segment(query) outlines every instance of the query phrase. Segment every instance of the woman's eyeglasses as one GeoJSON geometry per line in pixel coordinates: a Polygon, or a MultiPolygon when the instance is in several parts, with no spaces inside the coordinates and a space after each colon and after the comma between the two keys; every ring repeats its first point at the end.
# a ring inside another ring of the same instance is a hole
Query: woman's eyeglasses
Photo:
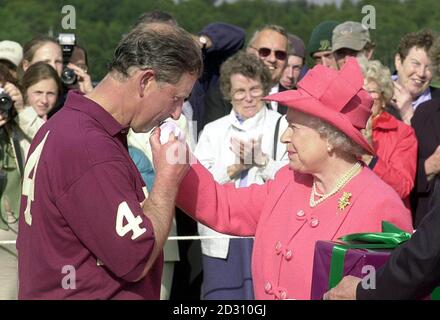
{"type": "MultiPolygon", "coordinates": [[[[262,47],[258,49],[253,47],[251,47],[257,51],[260,57],[264,58],[269,56],[273,50],[272,50],[269,48],[262,47]]],[[[286,60],[287,56],[287,52],[286,51],[278,50],[274,50],[274,52],[276,59],[281,60],[286,60]]]]}
{"type": "MultiPolygon", "coordinates": [[[[243,89],[239,89],[232,94],[233,99],[237,101],[240,101],[246,98],[247,94],[247,91],[243,89]]],[[[249,91],[251,97],[254,98],[258,98],[262,96],[263,94],[263,89],[260,87],[256,88],[254,88],[249,91]]]]}

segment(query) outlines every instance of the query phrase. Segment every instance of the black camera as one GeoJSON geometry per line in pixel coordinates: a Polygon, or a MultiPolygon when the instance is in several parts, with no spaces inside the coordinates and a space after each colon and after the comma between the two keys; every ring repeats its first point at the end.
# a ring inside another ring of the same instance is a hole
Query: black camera
{"type": "Polygon", "coordinates": [[[0,113],[7,117],[8,120],[12,118],[13,116],[13,107],[14,103],[11,97],[5,92],[3,88],[0,87],[0,113]]]}
{"type": "Polygon", "coordinates": [[[77,77],[73,69],[68,68],[67,65],[72,55],[76,42],[75,34],[69,33],[60,33],[58,37],[58,41],[62,49],[64,67],[61,75],[61,79],[64,84],[69,85],[74,85],[77,81],[77,77]]]}

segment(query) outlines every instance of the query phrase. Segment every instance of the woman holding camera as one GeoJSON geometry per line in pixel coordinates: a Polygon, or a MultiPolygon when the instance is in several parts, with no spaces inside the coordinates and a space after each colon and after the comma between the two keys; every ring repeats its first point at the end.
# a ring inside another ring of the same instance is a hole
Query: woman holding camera
{"type": "Polygon", "coordinates": [[[61,47],[56,40],[50,37],[44,36],[39,36],[34,38],[30,41],[25,44],[23,49],[23,53],[22,68],[25,73],[29,68],[29,67],[38,62],[44,62],[52,66],[60,77],[63,69],[63,60],[62,51],[61,47]]]}
{"type": "Polygon", "coordinates": [[[87,71],[87,57],[85,49],[76,45],[71,49],[72,53],[70,57],[63,57],[62,49],[59,43],[53,38],[45,36],[37,36],[23,46],[23,59],[21,63],[23,73],[26,73],[31,66],[39,62],[43,62],[53,67],[64,84],[61,88],[56,105],[48,115],[49,118],[62,107],[68,90],[73,89],[77,89],[86,94],[90,92],[93,88],[91,78],[87,71]],[[63,61],[67,59],[70,61],[63,61]]]}
{"type": "MultiPolygon", "coordinates": [[[[18,221],[18,217],[21,194],[21,183],[24,161],[28,149],[30,145],[30,138],[28,140],[15,122],[16,110],[23,110],[23,99],[18,84],[13,76],[5,66],[0,66],[0,241],[13,241],[17,239],[18,221]]],[[[17,266],[17,255],[15,243],[0,245],[0,300],[9,299],[17,299],[17,283],[18,279],[17,266]]]]}

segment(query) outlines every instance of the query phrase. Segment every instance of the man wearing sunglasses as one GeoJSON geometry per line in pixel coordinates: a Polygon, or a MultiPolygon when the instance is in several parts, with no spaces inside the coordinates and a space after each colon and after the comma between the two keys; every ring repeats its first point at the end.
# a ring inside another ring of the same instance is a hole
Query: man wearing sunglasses
{"type": "MultiPolygon", "coordinates": [[[[276,25],[266,25],[255,32],[248,44],[247,51],[259,57],[269,69],[272,79],[272,88],[269,94],[288,90],[279,83],[283,72],[287,64],[287,52],[288,46],[287,33],[284,28],[276,25]]],[[[210,89],[207,93],[204,101],[206,113],[204,119],[204,125],[222,117],[230,113],[232,106],[223,96],[218,86],[210,89]]],[[[271,108],[281,114],[287,113],[287,107],[279,105],[275,102],[271,102],[271,108]]]]}
{"type": "MultiPolygon", "coordinates": [[[[286,30],[282,27],[277,25],[266,25],[255,32],[248,44],[247,51],[256,55],[260,58],[269,69],[271,73],[273,86],[269,94],[271,94],[286,90],[279,82],[287,63],[288,38],[286,30]]],[[[277,102],[271,102],[272,109],[282,114],[287,113],[287,108],[283,106],[278,106],[277,102]]]]}

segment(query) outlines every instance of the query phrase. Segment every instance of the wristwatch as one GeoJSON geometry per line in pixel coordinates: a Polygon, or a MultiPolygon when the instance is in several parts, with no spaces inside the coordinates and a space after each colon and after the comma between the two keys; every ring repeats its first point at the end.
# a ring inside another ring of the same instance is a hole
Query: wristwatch
{"type": "Polygon", "coordinates": [[[207,45],[208,40],[207,39],[206,37],[202,35],[202,36],[199,37],[199,41],[202,45],[202,50],[205,50],[207,45]]]}

